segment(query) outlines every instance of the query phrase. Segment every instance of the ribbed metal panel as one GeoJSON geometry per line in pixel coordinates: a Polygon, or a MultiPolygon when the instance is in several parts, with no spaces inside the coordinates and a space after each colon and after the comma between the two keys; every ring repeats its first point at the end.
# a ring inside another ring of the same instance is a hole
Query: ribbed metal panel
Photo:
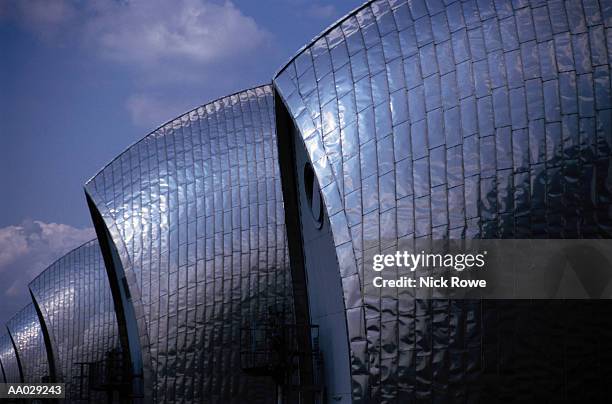
{"type": "Polygon", "coordinates": [[[38,316],[32,303],[30,303],[7,322],[7,327],[14,344],[23,375],[23,382],[28,383],[40,383],[48,380],[50,373],[46,348],[42,331],[38,316]]]}
{"type": "MultiPolygon", "coordinates": [[[[385,1],[371,1],[336,24],[299,53],[274,79],[274,85],[298,131],[319,183],[332,231],[342,284],[350,346],[351,368],[354,402],[468,401],[572,401],[584,394],[601,401],[609,390],[610,364],[598,358],[610,358],[611,305],[607,302],[539,302],[419,301],[394,290],[373,288],[365,258],[375,253],[396,251],[412,238],[573,238],[610,237],[612,233],[611,195],[612,111],[610,72],[612,9],[605,1],[385,1]]],[[[279,144],[291,134],[279,132],[279,144]]]]}
{"type": "Polygon", "coordinates": [[[144,361],[145,379],[150,375],[154,399],[159,402],[275,402],[275,387],[270,378],[251,378],[241,372],[239,348],[240,329],[245,323],[266,315],[270,309],[283,311],[291,318],[291,281],[286,243],[282,194],[280,185],[274,124],[274,107],[271,86],[263,86],[225,97],[196,109],[164,125],[128,149],[86,184],[86,191],[100,213],[117,249],[126,278],[137,319],[144,361]]]}
{"type": "Polygon", "coordinates": [[[33,298],[40,309],[44,321],[50,336],[56,371],[59,381],[66,383],[66,398],[69,402],[85,399],[93,401],[104,401],[106,395],[102,392],[92,391],[89,382],[91,364],[104,362],[111,353],[119,350],[119,344],[117,324],[111,293],[98,241],[93,239],[65,255],[46,269],[35,279],[29,285],[33,298]]]}
{"type": "Polygon", "coordinates": [[[18,363],[13,344],[10,338],[9,334],[5,333],[0,336],[0,361],[4,374],[5,379],[7,383],[18,383],[22,381],[18,363]]]}

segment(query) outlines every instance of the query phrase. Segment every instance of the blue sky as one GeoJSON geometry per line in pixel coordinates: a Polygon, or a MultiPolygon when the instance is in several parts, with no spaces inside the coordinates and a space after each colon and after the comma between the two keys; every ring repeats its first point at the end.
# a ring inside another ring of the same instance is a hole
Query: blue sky
{"type": "Polygon", "coordinates": [[[301,47],[337,19],[359,5],[362,1],[257,0],[231,1],[187,0],[89,0],[8,0],[0,3],[0,322],[4,322],[28,301],[27,283],[53,261],[94,236],[83,193],[83,183],[128,146],[164,122],[194,107],[224,95],[270,81],[272,74],[301,47]]]}

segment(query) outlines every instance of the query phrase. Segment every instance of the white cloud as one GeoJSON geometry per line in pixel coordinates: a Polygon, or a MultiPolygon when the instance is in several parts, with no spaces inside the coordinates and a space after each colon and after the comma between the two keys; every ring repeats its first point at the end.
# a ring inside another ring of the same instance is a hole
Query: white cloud
{"type": "Polygon", "coordinates": [[[83,53],[83,57],[94,56],[99,62],[123,69],[118,75],[123,74],[131,79],[131,94],[123,103],[133,122],[140,127],[151,128],[218,95],[260,83],[249,82],[246,78],[258,75],[275,50],[272,35],[234,5],[231,1],[203,0],[92,0],[85,2],[73,0],[12,0],[9,12],[24,28],[40,37],[53,39],[55,44],[64,45],[69,42],[71,47],[83,53]]]}
{"type": "Polygon", "coordinates": [[[142,66],[163,61],[179,60],[204,64],[217,63],[230,59],[235,60],[265,45],[270,40],[270,34],[258,26],[253,18],[244,15],[232,2],[216,3],[211,1],[193,0],[180,0],[171,2],[160,0],[135,0],[126,3],[110,2],[97,3],[95,17],[91,19],[87,25],[88,38],[96,43],[102,55],[121,63],[134,63],[142,66]]]}
{"type": "Polygon", "coordinates": [[[126,103],[126,107],[134,124],[143,127],[152,129],[171,119],[175,118],[181,113],[186,111],[190,106],[177,103],[162,99],[152,95],[138,94],[134,94],[127,99],[126,103]]]}
{"type": "Polygon", "coordinates": [[[245,15],[230,1],[221,2],[210,0],[128,0],[124,1],[108,0],[92,0],[84,3],[73,0],[13,0],[8,10],[24,28],[42,36],[48,36],[60,32],[72,37],[97,54],[118,63],[147,69],[159,63],[197,63],[201,67],[229,60],[237,60],[253,52],[269,45],[272,35],[259,26],[253,18],[245,15]]]}
{"type": "Polygon", "coordinates": [[[74,248],[96,237],[93,228],[80,229],[64,224],[40,222],[28,220],[19,225],[8,226],[0,229],[0,277],[2,288],[1,293],[7,297],[12,297],[22,295],[27,295],[27,284],[38,274],[57,259],[74,248]]]}
{"type": "Polygon", "coordinates": [[[0,229],[0,271],[2,271],[6,266],[14,261],[18,257],[27,253],[28,247],[27,240],[21,233],[21,228],[18,226],[9,226],[4,228],[0,229]]]}

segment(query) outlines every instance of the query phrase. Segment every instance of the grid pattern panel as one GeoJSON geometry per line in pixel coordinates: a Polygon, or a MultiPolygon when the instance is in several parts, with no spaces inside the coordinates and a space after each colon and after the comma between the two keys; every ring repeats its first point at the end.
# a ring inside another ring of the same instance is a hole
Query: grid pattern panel
{"type": "MultiPolygon", "coordinates": [[[[535,389],[566,400],[567,389],[555,384],[580,356],[596,360],[597,355],[576,342],[592,339],[592,331],[610,329],[604,314],[578,330],[571,328],[590,315],[586,304],[545,308],[543,302],[527,306],[444,301],[415,301],[392,290],[375,289],[364,257],[403,249],[403,242],[420,237],[448,238],[611,237],[612,229],[610,208],[612,132],[610,69],[612,42],[612,6],[599,1],[383,0],[370,2],[339,22],[297,55],[275,78],[274,84],[299,129],[316,172],[331,223],[343,282],[349,332],[354,399],[363,402],[423,398],[466,400],[474,381],[485,380],[481,370],[514,374],[505,381],[521,379],[516,369],[503,368],[519,344],[505,339],[516,316],[524,316],[534,336],[541,337],[550,331],[568,336],[556,349],[547,344],[546,354],[567,359],[534,373],[522,398],[530,400],[535,389]]],[[[512,393],[503,389],[487,392],[494,401],[512,393]]],[[[536,367],[533,354],[516,363],[536,367]]],[[[603,302],[591,309],[610,313],[610,305],[603,302]]],[[[586,371],[600,382],[605,370],[586,371]]],[[[603,335],[596,342],[608,345],[603,335]]]]}
{"type": "Polygon", "coordinates": [[[144,349],[150,352],[154,389],[157,401],[266,402],[274,402],[274,386],[268,378],[248,378],[240,369],[239,341],[241,324],[266,315],[270,308],[287,313],[291,311],[291,283],[285,233],[283,203],[278,168],[272,91],[270,86],[263,86],[223,98],[196,109],[163,126],[126,151],[105,168],[86,185],[86,189],[98,207],[109,229],[119,250],[131,291],[138,289],[149,342],[141,338],[144,349]]]}
{"type": "Polygon", "coordinates": [[[52,341],[57,370],[66,386],[66,399],[70,401],[85,398],[96,401],[103,401],[105,397],[104,393],[88,392],[87,379],[79,379],[88,375],[82,372],[80,363],[91,363],[105,360],[108,353],[119,349],[117,322],[103,259],[97,240],[92,240],[70,252],[43,271],[29,286],[41,311],[52,341]],[[83,382],[83,392],[79,389],[83,382]]]}
{"type": "Polygon", "coordinates": [[[17,359],[15,352],[14,347],[9,335],[7,333],[0,335],[0,361],[4,374],[7,384],[12,382],[17,383],[21,382],[21,379],[17,359]]]}
{"type": "Polygon", "coordinates": [[[14,342],[17,354],[22,368],[24,383],[39,383],[50,374],[45,343],[37,313],[32,303],[30,303],[20,311],[7,322],[7,328],[14,342]]]}

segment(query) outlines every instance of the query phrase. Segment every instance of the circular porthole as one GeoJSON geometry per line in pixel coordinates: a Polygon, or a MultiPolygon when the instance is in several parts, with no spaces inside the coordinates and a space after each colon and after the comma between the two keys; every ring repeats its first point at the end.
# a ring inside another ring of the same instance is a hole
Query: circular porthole
{"type": "Polygon", "coordinates": [[[312,166],[310,163],[306,163],[304,167],[304,175],[303,177],[306,197],[309,210],[317,228],[321,228],[323,223],[323,202],[318,183],[312,166]]]}

